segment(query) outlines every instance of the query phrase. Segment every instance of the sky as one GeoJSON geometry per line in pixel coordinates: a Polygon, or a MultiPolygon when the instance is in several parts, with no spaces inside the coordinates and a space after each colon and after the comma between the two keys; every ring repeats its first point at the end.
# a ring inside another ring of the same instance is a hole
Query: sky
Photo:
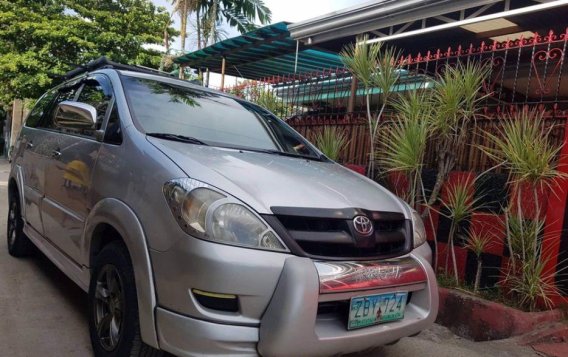
{"type": "MultiPolygon", "coordinates": [[[[297,22],[315,17],[346,8],[365,2],[369,2],[369,0],[264,0],[265,5],[272,11],[272,23],[283,21],[297,22]]],[[[151,0],[157,5],[164,6],[171,11],[172,7],[172,0],[151,0]]],[[[196,39],[189,37],[186,50],[192,50],[196,49],[194,43],[196,39]]],[[[227,29],[229,37],[238,36],[238,32],[233,29],[227,29]]],[[[175,27],[179,29],[179,17],[174,15],[175,27]]],[[[180,49],[179,38],[174,43],[172,48],[180,49]]]]}

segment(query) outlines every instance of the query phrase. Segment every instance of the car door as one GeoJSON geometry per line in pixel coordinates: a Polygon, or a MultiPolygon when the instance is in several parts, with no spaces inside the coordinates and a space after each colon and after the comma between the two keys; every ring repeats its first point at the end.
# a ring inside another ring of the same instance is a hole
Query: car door
{"type": "Polygon", "coordinates": [[[18,175],[21,175],[23,196],[23,201],[22,212],[23,218],[27,224],[39,233],[43,235],[43,227],[40,207],[44,192],[44,187],[45,177],[44,173],[47,162],[47,158],[42,151],[44,137],[45,132],[41,128],[42,117],[46,116],[57,94],[57,90],[51,90],[44,94],[38,101],[27,117],[21,133],[16,155],[14,156],[22,158],[17,160],[18,175]]]}
{"type": "Polygon", "coordinates": [[[84,122],[75,122],[71,120],[59,120],[57,108],[53,113],[53,130],[59,138],[51,142],[50,153],[51,151],[50,163],[46,171],[45,190],[45,197],[42,206],[42,215],[44,224],[45,236],[69,257],[77,262],[80,262],[80,246],[85,220],[90,210],[92,190],[91,186],[93,169],[97,160],[101,143],[96,139],[97,131],[101,129],[112,99],[112,90],[109,79],[103,75],[96,75],[83,80],[76,101],[82,103],[88,104],[96,108],[97,121],[87,128],[84,122]]]}

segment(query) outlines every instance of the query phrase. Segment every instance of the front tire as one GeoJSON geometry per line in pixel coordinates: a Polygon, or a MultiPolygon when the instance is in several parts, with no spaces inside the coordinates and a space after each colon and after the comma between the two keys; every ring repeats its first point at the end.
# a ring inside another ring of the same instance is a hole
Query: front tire
{"type": "Polygon", "coordinates": [[[9,208],[7,222],[7,245],[9,254],[14,257],[23,257],[29,255],[32,250],[32,244],[24,233],[23,228],[24,223],[21,214],[19,195],[15,194],[11,194],[9,198],[9,208]]]}
{"type": "Polygon", "coordinates": [[[162,356],[162,352],[154,349],[142,342],[140,332],[137,298],[134,275],[130,258],[125,246],[120,242],[113,242],[103,248],[100,253],[96,256],[91,275],[89,290],[89,328],[91,341],[95,356],[100,357],[114,357],[133,356],[155,357],[162,356]]]}

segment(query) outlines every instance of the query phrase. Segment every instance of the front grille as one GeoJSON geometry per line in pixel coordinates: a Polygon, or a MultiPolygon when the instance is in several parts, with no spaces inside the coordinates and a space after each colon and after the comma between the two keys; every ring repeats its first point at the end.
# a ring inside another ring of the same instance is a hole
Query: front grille
{"type": "Polygon", "coordinates": [[[323,257],[332,257],[347,258],[351,257],[362,258],[371,258],[385,256],[391,256],[399,252],[404,252],[404,242],[378,244],[372,248],[358,248],[352,245],[337,244],[329,243],[324,244],[320,243],[297,241],[301,248],[307,253],[314,256],[323,257]]]}
{"type": "Polygon", "coordinates": [[[365,237],[360,236],[353,228],[353,214],[346,216],[334,214],[333,218],[304,216],[299,216],[287,214],[277,214],[276,218],[285,230],[289,238],[293,240],[305,255],[320,258],[336,258],[340,259],[355,258],[380,258],[396,256],[408,252],[411,228],[409,223],[402,214],[386,212],[365,212],[365,216],[369,217],[373,222],[374,232],[371,236],[365,237]]]}

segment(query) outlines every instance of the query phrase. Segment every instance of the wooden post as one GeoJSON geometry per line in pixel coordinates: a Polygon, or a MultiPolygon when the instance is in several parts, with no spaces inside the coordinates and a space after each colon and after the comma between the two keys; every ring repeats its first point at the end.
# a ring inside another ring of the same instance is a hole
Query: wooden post
{"type": "Polygon", "coordinates": [[[24,119],[28,111],[25,108],[25,101],[20,99],[15,99],[12,104],[11,126],[10,131],[10,141],[8,147],[9,148],[15,145],[15,142],[18,137],[23,124],[24,119]]]}
{"type": "Polygon", "coordinates": [[[357,78],[353,75],[351,84],[350,95],[348,102],[347,113],[349,114],[353,112],[354,108],[354,104],[357,92],[358,82],[357,78]]]}
{"type": "Polygon", "coordinates": [[[223,91],[224,89],[225,76],[226,64],[226,59],[223,55],[222,60],[221,77],[221,83],[220,90],[223,91]]]}
{"type": "Polygon", "coordinates": [[[205,87],[209,87],[210,73],[209,68],[206,68],[205,86],[205,87]]]}

